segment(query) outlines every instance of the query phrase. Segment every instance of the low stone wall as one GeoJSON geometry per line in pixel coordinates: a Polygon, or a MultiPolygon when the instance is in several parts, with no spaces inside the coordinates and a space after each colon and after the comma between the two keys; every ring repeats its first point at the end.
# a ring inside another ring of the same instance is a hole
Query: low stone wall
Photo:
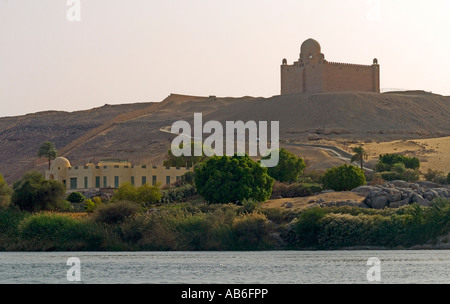
{"type": "Polygon", "coordinates": [[[436,198],[442,198],[446,199],[450,198],[450,188],[430,182],[424,182],[410,183],[400,180],[388,182],[382,185],[372,186],[361,186],[352,190],[352,191],[366,196],[363,202],[368,208],[381,209],[388,207],[393,208],[397,208],[402,206],[411,204],[415,202],[422,206],[429,206],[431,201],[436,198]]]}

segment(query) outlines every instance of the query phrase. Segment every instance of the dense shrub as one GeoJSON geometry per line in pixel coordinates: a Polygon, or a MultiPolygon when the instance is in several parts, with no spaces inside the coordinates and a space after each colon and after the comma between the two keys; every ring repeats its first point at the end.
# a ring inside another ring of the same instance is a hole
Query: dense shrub
{"type": "Polygon", "coordinates": [[[46,180],[42,174],[38,172],[28,172],[18,181],[13,186],[14,191],[11,200],[11,202],[22,210],[33,212],[44,210],[57,210],[66,211],[70,210],[71,206],[65,199],[66,192],[65,187],[62,183],[52,180],[46,180]]]}
{"type": "Polygon", "coordinates": [[[433,170],[429,168],[427,171],[428,172],[424,174],[425,179],[428,181],[429,181],[440,184],[444,184],[447,182],[447,178],[444,173],[443,171],[437,170],[433,170]]]}
{"type": "Polygon", "coordinates": [[[91,213],[95,211],[96,209],[100,208],[103,204],[103,202],[101,198],[97,196],[98,197],[94,197],[91,199],[87,199],[85,202],[84,208],[87,213],[91,213]]]}
{"type": "Polygon", "coordinates": [[[304,248],[333,249],[351,246],[384,246],[390,248],[398,246],[410,246],[416,244],[422,244],[439,236],[447,234],[450,228],[450,199],[436,199],[431,202],[431,207],[423,207],[416,204],[405,206],[401,208],[381,210],[365,209],[354,207],[311,208],[302,212],[294,224],[289,225],[287,230],[282,236],[288,244],[294,248],[304,248]]]}
{"type": "Polygon", "coordinates": [[[312,195],[323,190],[322,186],[318,184],[296,183],[289,184],[277,182],[275,182],[273,187],[273,191],[271,197],[272,198],[277,198],[281,197],[284,198],[303,197],[312,195]]]}
{"type": "Polygon", "coordinates": [[[147,183],[139,187],[134,187],[131,183],[127,182],[122,184],[116,189],[112,198],[112,201],[130,201],[139,204],[143,207],[148,207],[156,203],[161,200],[162,193],[158,185],[151,185],[147,183]]]}
{"type": "Polygon", "coordinates": [[[188,183],[183,185],[182,186],[169,188],[162,190],[162,194],[161,197],[160,202],[166,203],[181,202],[186,201],[186,199],[196,194],[197,193],[196,188],[192,185],[188,183]]]}
{"type": "Polygon", "coordinates": [[[80,203],[84,202],[86,198],[79,192],[71,192],[67,197],[67,201],[71,202],[72,203],[80,203]]]}
{"type": "Polygon", "coordinates": [[[83,219],[75,219],[68,215],[48,213],[38,213],[25,218],[19,225],[19,238],[20,242],[16,246],[17,250],[24,250],[45,251],[56,250],[60,251],[85,250],[99,250],[106,249],[111,250],[120,249],[124,250],[117,233],[111,229],[83,219]]]}
{"type": "MultiPolygon", "coordinates": [[[[267,173],[273,178],[277,181],[284,182],[292,182],[297,181],[298,177],[302,172],[306,165],[302,158],[298,158],[297,156],[283,148],[279,149],[279,160],[277,165],[273,167],[269,167],[267,173]]],[[[263,159],[270,159],[271,155],[261,158],[263,159]]]]}
{"type": "Polygon", "coordinates": [[[323,187],[327,189],[331,189],[337,191],[342,191],[351,190],[366,183],[364,172],[358,167],[350,165],[344,164],[344,165],[330,169],[328,169],[323,178],[323,187]]]}
{"type": "Polygon", "coordinates": [[[266,216],[261,213],[254,212],[239,215],[234,219],[232,227],[233,231],[234,243],[235,248],[241,250],[256,250],[267,249],[271,247],[271,244],[268,238],[268,234],[270,230],[269,223],[266,216]]]}
{"type": "Polygon", "coordinates": [[[0,209],[3,209],[8,207],[10,203],[11,198],[12,190],[8,185],[1,174],[0,175],[0,209]]]}
{"type": "Polygon", "coordinates": [[[447,184],[450,184],[450,171],[447,176],[447,184]]]}
{"type": "Polygon", "coordinates": [[[120,201],[116,202],[112,202],[108,204],[102,206],[96,210],[93,214],[94,220],[97,222],[111,224],[123,222],[126,219],[135,215],[139,212],[140,208],[135,202],[125,201],[120,201]]]}
{"type": "Polygon", "coordinates": [[[195,168],[195,183],[198,193],[209,203],[234,203],[243,201],[245,199],[252,199],[256,201],[264,201],[270,197],[274,181],[267,173],[267,168],[261,167],[261,165],[251,159],[248,155],[240,156],[235,154],[233,157],[223,156],[219,157],[217,156],[211,157],[205,162],[195,168]]]}
{"type": "Polygon", "coordinates": [[[384,154],[379,156],[379,160],[375,166],[375,170],[378,172],[391,171],[393,166],[398,163],[403,163],[407,169],[411,169],[415,170],[419,169],[420,165],[420,162],[418,158],[414,157],[408,157],[403,155],[395,154],[384,154]]]}

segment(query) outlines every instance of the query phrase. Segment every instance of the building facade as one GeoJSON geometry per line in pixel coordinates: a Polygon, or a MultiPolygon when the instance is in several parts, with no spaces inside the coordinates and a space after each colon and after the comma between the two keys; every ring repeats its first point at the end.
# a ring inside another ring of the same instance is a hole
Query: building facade
{"type": "Polygon", "coordinates": [[[300,59],[291,65],[287,65],[287,60],[283,59],[281,67],[281,95],[308,93],[327,92],[357,91],[374,92],[380,92],[380,70],[377,58],[375,58],[372,65],[364,65],[343,63],[331,62],[326,61],[324,56],[321,52],[321,46],[315,39],[307,39],[301,46],[300,59]]]}
{"type": "Polygon", "coordinates": [[[96,166],[94,163],[89,163],[83,166],[76,166],[72,167],[68,159],[61,157],[57,157],[52,163],[50,169],[45,171],[45,178],[49,180],[57,180],[65,185],[67,190],[82,190],[106,188],[117,188],[123,183],[128,182],[137,187],[141,186],[146,183],[153,185],[158,183],[161,185],[168,185],[177,181],[187,172],[192,170],[192,168],[180,167],[151,166],[145,165],[134,166],[129,161],[113,160],[100,161],[96,166]]]}

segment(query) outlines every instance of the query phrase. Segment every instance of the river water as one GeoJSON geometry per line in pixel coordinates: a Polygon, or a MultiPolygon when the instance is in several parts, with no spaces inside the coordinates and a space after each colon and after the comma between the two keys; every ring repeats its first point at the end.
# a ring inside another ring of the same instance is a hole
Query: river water
{"type": "Polygon", "coordinates": [[[348,251],[269,251],[247,252],[0,252],[0,284],[30,284],[41,283],[58,284],[71,283],[68,278],[73,279],[77,273],[81,283],[94,284],[138,284],[145,283],[168,284],[208,284],[212,283],[223,284],[338,284],[373,283],[368,277],[376,283],[404,284],[421,283],[450,284],[450,250],[360,250],[350,250],[348,251]],[[80,264],[66,263],[71,256],[77,258],[80,264]],[[378,258],[379,264],[373,263],[371,258],[378,258]]]}

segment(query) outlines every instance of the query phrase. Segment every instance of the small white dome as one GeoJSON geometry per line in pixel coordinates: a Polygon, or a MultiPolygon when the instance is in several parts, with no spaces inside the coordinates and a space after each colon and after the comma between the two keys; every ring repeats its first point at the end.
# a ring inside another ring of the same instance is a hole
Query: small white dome
{"type": "Polygon", "coordinates": [[[58,157],[54,159],[51,165],[51,170],[57,170],[61,168],[66,168],[71,167],[69,160],[64,157],[58,157]]]}

